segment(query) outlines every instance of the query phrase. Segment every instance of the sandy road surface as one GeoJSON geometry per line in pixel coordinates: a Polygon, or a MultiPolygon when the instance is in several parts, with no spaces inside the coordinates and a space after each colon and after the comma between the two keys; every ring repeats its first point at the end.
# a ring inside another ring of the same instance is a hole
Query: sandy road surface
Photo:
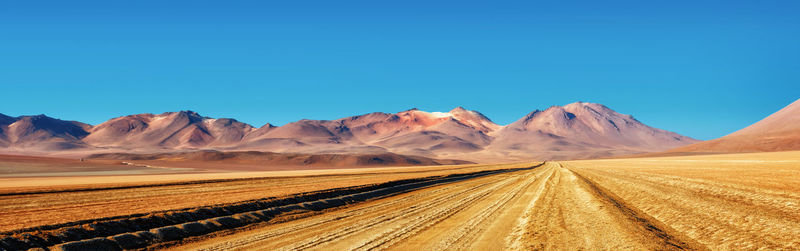
{"type": "Polygon", "coordinates": [[[300,249],[341,250],[395,249],[400,250],[485,249],[529,249],[533,248],[586,249],[691,249],[695,247],[682,241],[656,222],[651,222],[595,190],[586,182],[558,163],[549,163],[536,169],[488,176],[419,190],[369,202],[319,215],[264,227],[176,247],[176,249],[225,250],[296,250],[300,249]]]}

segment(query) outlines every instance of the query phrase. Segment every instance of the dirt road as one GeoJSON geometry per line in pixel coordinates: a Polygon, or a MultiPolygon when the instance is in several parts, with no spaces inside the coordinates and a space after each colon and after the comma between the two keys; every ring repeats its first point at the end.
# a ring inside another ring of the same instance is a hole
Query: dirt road
{"type": "Polygon", "coordinates": [[[558,163],[549,163],[535,169],[494,175],[433,187],[360,204],[347,208],[293,221],[266,226],[252,230],[177,247],[176,249],[224,250],[295,250],[300,249],[343,250],[394,249],[400,250],[485,249],[537,249],[548,248],[571,249],[700,249],[674,235],[665,227],[616,202],[558,163]]]}

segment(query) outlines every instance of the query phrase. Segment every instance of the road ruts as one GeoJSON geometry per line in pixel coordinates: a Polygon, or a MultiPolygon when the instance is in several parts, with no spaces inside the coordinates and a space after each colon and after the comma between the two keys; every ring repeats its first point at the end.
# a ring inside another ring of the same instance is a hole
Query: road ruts
{"type": "Polygon", "coordinates": [[[515,249],[548,249],[561,250],[565,249],[614,250],[682,250],[705,249],[688,240],[683,240],[675,236],[674,232],[668,232],[669,228],[632,208],[608,192],[598,187],[589,180],[576,175],[570,170],[559,164],[547,181],[541,198],[525,216],[528,222],[528,230],[515,249]]]}
{"type": "Polygon", "coordinates": [[[680,238],[660,223],[630,207],[618,198],[558,163],[552,162],[535,169],[494,175],[437,186],[364,203],[314,216],[205,240],[172,248],[179,249],[208,250],[480,250],[581,249],[663,250],[704,249],[680,238]]]}
{"type": "MultiPolygon", "coordinates": [[[[800,250],[800,194],[795,191],[741,184],[733,178],[749,181],[750,177],[743,175],[722,180],[711,178],[688,178],[686,172],[704,169],[702,165],[693,170],[687,167],[668,172],[656,169],[658,172],[648,169],[618,168],[612,165],[595,167],[584,167],[582,163],[569,163],[570,168],[612,191],[627,203],[701,244],[715,250],[800,250]]],[[[781,183],[781,174],[770,173],[768,168],[756,166],[752,169],[761,168],[760,178],[770,182],[763,182],[763,186],[781,183]]]]}

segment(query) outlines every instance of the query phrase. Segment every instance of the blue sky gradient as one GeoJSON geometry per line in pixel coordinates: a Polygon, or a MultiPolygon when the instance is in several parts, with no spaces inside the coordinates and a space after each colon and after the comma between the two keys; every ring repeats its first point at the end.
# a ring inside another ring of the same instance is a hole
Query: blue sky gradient
{"type": "Polygon", "coordinates": [[[156,113],[189,109],[210,117],[232,117],[259,127],[267,122],[280,125],[301,119],[331,119],[377,111],[396,112],[415,107],[429,111],[446,111],[458,106],[480,111],[502,125],[515,121],[533,110],[580,101],[602,103],[622,113],[631,114],[644,123],[700,139],[712,139],[746,127],[800,97],[800,1],[338,1],[2,1],[0,11],[0,113],[14,116],[40,114],[97,124],[113,117],[137,113],[156,113]]]}

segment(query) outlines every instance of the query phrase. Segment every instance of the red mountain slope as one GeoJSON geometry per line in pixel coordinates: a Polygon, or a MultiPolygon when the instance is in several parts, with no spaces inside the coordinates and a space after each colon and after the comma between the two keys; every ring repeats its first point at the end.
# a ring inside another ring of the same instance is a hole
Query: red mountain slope
{"type": "Polygon", "coordinates": [[[720,138],[670,150],[669,152],[750,152],[779,151],[800,150],[800,99],[780,110],[756,123],[740,130],[720,138]]]}

